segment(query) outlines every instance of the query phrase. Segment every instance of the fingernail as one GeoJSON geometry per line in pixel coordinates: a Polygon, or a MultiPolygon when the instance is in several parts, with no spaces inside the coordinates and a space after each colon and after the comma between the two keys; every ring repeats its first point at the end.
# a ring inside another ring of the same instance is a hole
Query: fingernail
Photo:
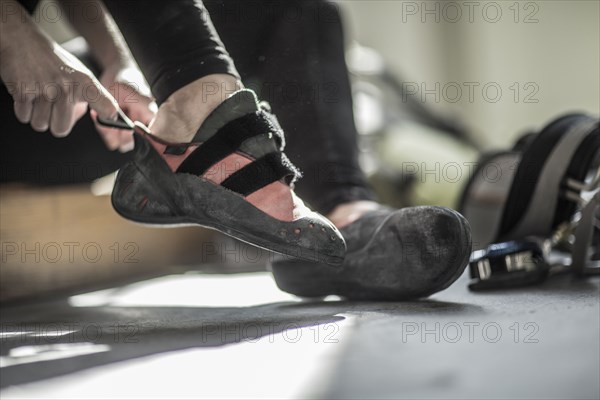
{"type": "Polygon", "coordinates": [[[61,132],[52,132],[53,136],[57,137],[58,138],[63,138],[68,136],[69,135],[69,131],[63,131],[61,132]]]}
{"type": "Polygon", "coordinates": [[[49,127],[46,125],[42,125],[44,126],[35,126],[37,127],[32,126],[33,129],[38,132],[43,133],[47,131],[48,131],[49,127]]]}

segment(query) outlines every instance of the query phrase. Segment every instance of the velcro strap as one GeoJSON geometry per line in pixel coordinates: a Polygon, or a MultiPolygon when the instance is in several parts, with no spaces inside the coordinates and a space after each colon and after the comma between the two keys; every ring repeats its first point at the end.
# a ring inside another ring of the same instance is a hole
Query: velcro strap
{"type": "Polygon", "coordinates": [[[286,155],[280,152],[270,153],[256,160],[234,173],[221,183],[222,186],[243,196],[247,196],[264,187],[283,178],[287,178],[287,183],[290,184],[295,180],[301,176],[300,172],[289,160],[286,155]]]}
{"type": "Polygon", "coordinates": [[[276,116],[268,111],[259,111],[260,118],[265,120],[265,121],[270,127],[270,132],[272,132],[277,143],[279,151],[283,151],[286,145],[284,133],[282,129],[276,116]]]}
{"type": "Polygon", "coordinates": [[[190,145],[191,144],[186,144],[184,145],[170,145],[165,148],[164,154],[175,155],[177,156],[185,154],[190,145]]]}
{"type": "Polygon", "coordinates": [[[267,134],[273,137],[276,141],[280,149],[284,146],[283,137],[283,133],[276,120],[273,121],[268,113],[262,110],[244,116],[231,121],[225,125],[209,139],[188,156],[178,169],[177,172],[182,173],[188,173],[198,175],[202,175],[212,166],[226,157],[239,149],[243,142],[250,138],[263,134],[267,134]]]}

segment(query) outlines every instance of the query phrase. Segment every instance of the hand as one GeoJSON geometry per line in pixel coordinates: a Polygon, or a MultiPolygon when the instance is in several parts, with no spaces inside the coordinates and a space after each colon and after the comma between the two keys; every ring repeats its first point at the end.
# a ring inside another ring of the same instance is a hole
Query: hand
{"type": "MultiPolygon", "coordinates": [[[[105,69],[99,80],[116,100],[119,106],[132,121],[138,121],[148,126],[155,116],[156,110],[156,106],[141,72],[134,64],[124,65],[117,63],[105,69]]],[[[103,138],[110,149],[119,149],[122,153],[133,149],[133,137],[131,131],[108,128],[96,124],[97,130],[103,138]]],[[[92,110],[92,118],[96,120],[96,112],[92,110]]]]}
{"type": "Polygon", "coordinates": [[[49,129],[54,136],[63,137],[69,134],[73,126],[85,113],[88,106],[103,118],[115,119],[118,112],[117,102],[80,61],[38,30],[33,24],[21,23],[4,32],[2,40],[2,56],[0,60],[0,77],[8,89],[14,100],[14,111],[18,120],[31,126],[36,131],[43,132],[49,129]]]}

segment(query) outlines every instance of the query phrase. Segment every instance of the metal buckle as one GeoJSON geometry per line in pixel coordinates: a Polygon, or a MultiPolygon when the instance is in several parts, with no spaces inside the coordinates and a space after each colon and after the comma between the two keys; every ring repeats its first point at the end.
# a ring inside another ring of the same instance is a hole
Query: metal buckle
{"type": "Polygon", "coordinates": [[[475,291],[531,285],[542,282],[548,276],[549,266],[547,262],[543,245],[533,240],[522,240],[489,245],[485,250],[480,250],[473,253],[469,265],[471,278],[475,280],[468,287],[475,291]]]}
{"type": "Polygon", "coordinates": [[[600,243],[594,243],[594,235],[597,235],[600,228],[600,216],[598,212],[600,205],[600,167],[594,166],[594,162],[591,167],[596,169],[595,173],[591,170],[591,179],[587,179],[588,182],[583,182],[568,178],[564,182],[565,189],[562,194],[569,200],[577,203],[581,211],[574,216],[569,225],[562,234],[560,238],[555,238],[556,243],[560,240],[568,242],[571,248],[572,260],[571,266],[574,273],[581,277],[600,274],[600,260],[591,260],[593,251],[600,251],[600,243]]]}

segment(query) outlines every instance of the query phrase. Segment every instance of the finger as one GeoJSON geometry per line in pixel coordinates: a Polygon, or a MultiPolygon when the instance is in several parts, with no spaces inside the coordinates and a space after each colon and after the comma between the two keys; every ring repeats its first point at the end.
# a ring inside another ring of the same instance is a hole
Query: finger
{"type": "Polygon", "coordinates": [[[87,113],[88,109],[88,103],[79,102],[75,104],[73,116],[72,125],[73,125],[87,113]]]}
{"type": "Polygon", "coordinates": [[[90,110],[90,114],[95,124],[97,130],[100,136],[104,141],[106,146],[109,150],[113,151],[119,148],[120,142],[118,131],[114,129],[101,126],[97,122],[98,113],[94,110],[90,110]]]}
{"type": "Polygon", "coordinates": [[[50,123],[50,132],[56,137],[64,137],[68,135],[72,129],[73,126],[76,121],[74,117],[75,105],[71,102],[62,99],[53,105],[50,123]]]}
{"type": "Polygon", "coordinates": [[[89,104],[90,109],[94,110],[99,117],[110,120],[116,120],[120,109],[114,97],[94,79],[93,83],[84,88],[82,94],[83,100],[89,104]]]}
{"type": "Polygon", "coordinates": [[[154,119],[155,115],[151,108],[150,104],[139,106],[136,110],[132,110],[131,119],[137,121],[141,122],[146,125],[149,125],[152,120],[154,119]]]}
{"type": "Polygon", "coordinates": [[[42,97],[38,97],[33,104],[33,109],[31,119],[31,127],[35,130],[39,132],[45,132],[49,127],[51,116],[52,107],[52,103],[48,102],[42,97]]]}
{"type": "Polygon", "coordinates": [[[120,141],[119,150],[121,153],[125,153],[130,151],[133,150],[134,146],[133,131],[129,131],[121,130],[120,133],[120,141]]]}
{"type": "Polygon", "coordinates": [[[16,118],[22,123],[26,124],[30,123],[32,115],[33,107],[32,102],[28,101],[14,101],[14,109],[16,118]]]}
{"type": "Polygon", "coordinates": [[[118,149],[120,145],[120,136],[118,132],[109,128],[104,131],[100,131],[100,134],[109,150],[113,151],[118,149]]]}
{"type": "Polygon", "coordinates": [[[126,153],[132,151],[134,148],[134,141],[132,136],[131,139],[127,142],[123,144],[119,147],[119,151],[122,153],[126,153]]]}

